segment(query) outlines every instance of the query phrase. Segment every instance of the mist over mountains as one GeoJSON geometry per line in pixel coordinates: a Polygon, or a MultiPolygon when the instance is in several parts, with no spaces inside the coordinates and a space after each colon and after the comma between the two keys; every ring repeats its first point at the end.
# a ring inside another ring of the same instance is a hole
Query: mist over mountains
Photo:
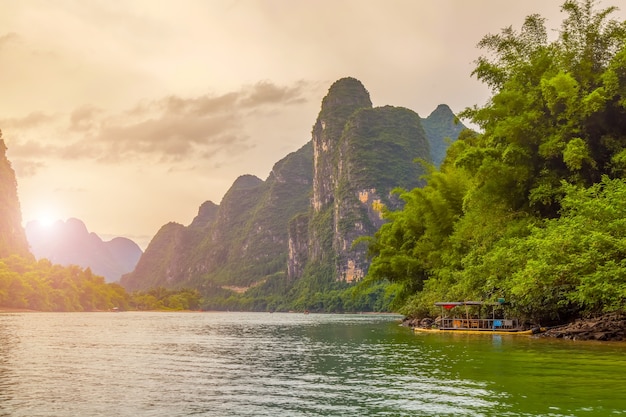
{"type": "Polygon", "coordinates": [[[46,226],[37,221],[32,221],[27,224],[25,230],[32,254],[38,259],[46,258],[54,263],[66,266],[71,265],[77,265],[85,268],[89,267],[94,274],[103,276],[107,282],[119,281],[122,275],[133,270],[142,254],[140,247],[132,240],[122,237],[117,237],[109,241],[103,241],[97,234],[90,232],[81,220],[75,218],[71,218],[66,221],[59,220],[50,226],[46,226]]]}

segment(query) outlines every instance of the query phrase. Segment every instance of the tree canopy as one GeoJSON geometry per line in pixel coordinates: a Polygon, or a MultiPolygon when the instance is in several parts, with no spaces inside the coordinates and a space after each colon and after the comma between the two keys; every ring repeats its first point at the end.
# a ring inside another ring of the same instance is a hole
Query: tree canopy
{"type": "Polygon", "coordinates": [[[615,8],[597,10],[594,0],[567,1],[561,7],[565,16],[557,38],[549,42],[545,20],[536,14],[527,17],[519,32],[508,26],[500,34],[487,34],[477,46],[487,53],[477,59],[473,75],[490,87],[493,93],[485,105],[468,108],[460,115],[479,127],[480,133],[465,131],[449,149],[441,168],[426,175],[427,187],[400,194],[406,204],[403,210],[385,213],[389,221],[370,242],[370,255],[374,258],[367,280],[389,280],[403,285],[403,312],[412,315],[428,314],[434,301],[507,298],[518,313],[535,320],[556,320],[579,315],[624,309],[626,280],[623,272],[624,238],[620,229],[626,202],[622,197],[625,188],[626,150],[626,22],[610,20],[615,8]]]}

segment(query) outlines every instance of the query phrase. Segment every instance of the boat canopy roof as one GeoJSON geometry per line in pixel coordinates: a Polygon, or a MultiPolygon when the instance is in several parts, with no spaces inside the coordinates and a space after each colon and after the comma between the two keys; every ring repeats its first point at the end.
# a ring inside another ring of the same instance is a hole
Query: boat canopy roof
{"type": "Polygon", "coordinates": [[[449,309],[459,306],[469,306],[492,305],[498,305],[499,303],[488,302],[476,301],[464,301],[460,302],[437,302],[433,305],[438,306],[440,306],[444,308],[449,309]]]}

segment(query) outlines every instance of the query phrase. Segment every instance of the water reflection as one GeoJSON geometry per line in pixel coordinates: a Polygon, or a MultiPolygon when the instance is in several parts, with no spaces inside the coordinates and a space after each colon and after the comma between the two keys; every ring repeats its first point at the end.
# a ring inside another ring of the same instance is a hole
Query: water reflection
{"type": "Polygon", "coordinates": [[[18,341],[14,329],[11,316],[0,313],[0,416],[4,417],[10,415],[1,404],[5,402],[14,401],[13,382],[12,352],[15,348],[18,341]]]}
{"type": "Polygon", "coordinates": [[[399,326],[393,317],[270,314],[83,313],[79,314],[29,314],[0,316],[0,415],[23,416],[107,416],[111,415],[226,416],[457,416],[603,415],[619,411],[621,404],[607,398],[626,384],[623,374],[606,370],[626,364],[620,352],[603,350],[587,352],[527,339],[418,336],[399,326]],[[599,383],[599,373],[611,383],[599,384],[606,393],[587,395],[584,383],[599,383]],[[579,372],[587,381],[575,379],[579,372]]]}

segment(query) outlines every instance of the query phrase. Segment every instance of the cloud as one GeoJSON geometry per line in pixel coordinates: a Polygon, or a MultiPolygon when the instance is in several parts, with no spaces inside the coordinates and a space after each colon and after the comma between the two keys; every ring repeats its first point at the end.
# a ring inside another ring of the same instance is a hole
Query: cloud
{"type": "Polygon", "coordinates": [[[96,157],[95,148],[86,143],[81,141],[74,142],[67,144],[49,143],[39,140],[12,140],[9,150],[12,157],[23,158],[27,158],[33,160],[48,160],[52,158],[69,160],[69,159],[92,158],[96,157]]]}
{"type": "Polygon", "coordinates": [[[255,84],[246,86],[238,91],[225,93],[217,96],[208,94],[199,97],[186,99],[178,96],[170,96],[156,101],[152,107],[161,108],[165,113],[182,114],[191,114],[199,116],[205,116],[217,113],[232,112],[240,112],[252,108],[256,109],[273,105],[282,106],[306,102],[303,92],[307,87],[306,81],[300,81],[291,86],[280,86],[268,81],[262,81],[255,84]]]}
{"type": "Polygon", "coordinates": [[[21,178],[25,178],[34,177],[38,173],[40,169],[44,168],[47,165],[43,162],[26,159],[13,159],[12,166],[16,173],[17,177],[21,178]]]}
{"type": "MultiPolygon", "coordinates": [[[[194,97],[172,95],[152,100],[143,100],[128,110],[114,113],[92,105],[78,107],[65,116],[34,112],[20,118],[0,119],[0,125],[10,129],[12,138],[11,153],[20,158],[55,158],[63,160],[87,159],[110,163],[131,159],[147,159],[160,163],[176,161],[189,157],[212,160],[223,154],[232,155],[251,149],[255,146],[251,141],[252,132],[246,127],[251,119],[271,117],[285,109],[308,102],[309,84],[303,80],[284,87],[266,80],[221,94],[206,94],[194,97]]],[[[29,172],[32,176],[39,165],[33,164],[29,172]]]]}
{"type": "Polygon", "coordinates": [[[0,127],[7,128],[14,128],[23,130],[37,127],[47,123],[53,120],[55,116],[36,111],[37,112],[32,112],[27,115],[23,117],[15,118],[8,118],[0,119],[0,127]]]}
{"type": "Polygon", "coordinates": [[[260,82],[254,85],[246,92],[246,96],[241,100],[241,104],[245,106],[254,108],[260,106],[272,103],[279,103],[285,105],[296,103],[301,103],[305,101],[302,95],[301,89],[306,87],[306,83],[302,80],[291,87],[279,87],[272,83],[264,81],[266,82],[260,82]]]}
{"type": "Polygon", "coordinates": [[[95,127],[97,120],[98,114],[102,113],[102,110],[93,106],[89,105],[85,105],[73,111],[70,115],[70,124],[69,129],[76,131],[87,131],[95,127]]]}
{"type": "Polygon", "coordinates": [[[1,36],[0,37],[0,49],[9,44],[15,42],[19,40],[19,35],[14,32],[10,32],[6,34],[1,36]]]}
{"type": "Polygon", "coordinates": [[[103,149],[102,160],[109,161],[144,154],[158,155],[164,160],[178,159],[187,155],[199,148],[222,146],[226,147],[235,142],[246,141],[246,136],[229,134],[238,130],[237,114],[214,113],[208,116],[199,117],[189,113],[178,114],[164,113],[156,117],[138,121],[134,123],[121,125],[110,121],[101,129],[96,141],[103,149]]]}

